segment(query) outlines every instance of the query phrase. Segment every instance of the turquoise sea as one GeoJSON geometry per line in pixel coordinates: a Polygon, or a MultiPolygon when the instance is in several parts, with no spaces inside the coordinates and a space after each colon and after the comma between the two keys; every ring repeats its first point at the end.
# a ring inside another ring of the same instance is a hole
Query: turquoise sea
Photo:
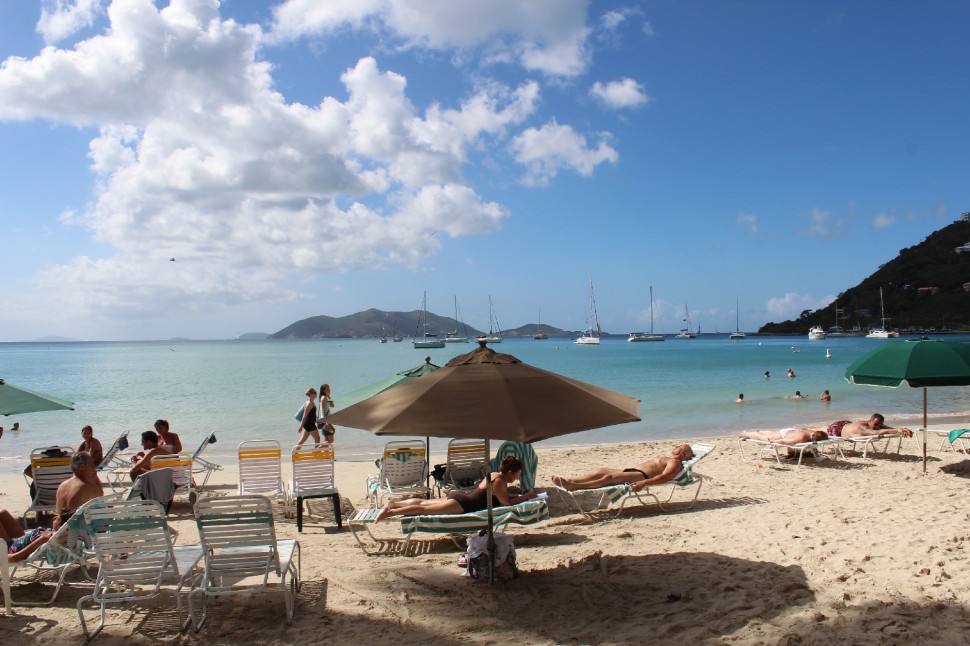
{"type": "MultiPolygon", "coordinates": [[[[13,384],[75,401],[77,410],[0,417],[6,431],[0,442],[0,473],[21,470],[32,447],[52,444],[79,445],[81,426],[91,424],[106,448],[121,431],[130,430],[133,441],[158,418],[167,418],[189,452],[211,431],[215,431],[219,440],[206,451],[217,458],[230,458],[244,439],[274,438],[287,448],[299,437],[293,415],[308,387],[330,382],[337,409],[347,404],[340,396],[418,364],[428,355],[441,367],[453,356],[472,350],[475,344],[449,344],[445,349],[415,350],[409,342],[380,344],[376,339],[354,340],[38,343],[0,343],[0,376],[13,384]],[[20,422],[20,433],[8,431],[14,421],[20,422]]],[[[537,366],[640,398],[642,422],[574,434],[542,442],[542,446],[577,445],[738,434],[743,429],[773,429],[797,424],[824,423],[882,412],[890,422],[913,424],[922,414],[922,390],[908,388],[890,389],[850,385],[842,378],[847,365],[884,341],[853,337],[811,342],[801,337],[750,338],[733,342],[724,335],[707,335],[691,340],[668,339],[658,343],[629,343],[622,339],[607,339],[598,347],[574,345],[570,339],[509,339],[494,348],[537,366]],[[823,388],[831,391],[832,403],[826,404],[817,399],[823,388]],[[734,402],[741,391],[746,396],[743,406],[734,402]],[[808,399],[790,398],[799,389],[808,399]],[[788,367],[795,371],[795,379],[785,377],[788,367]]],[[[944,416],[970,419],[970,388],[931,388],[929,404],[931,419],[942,424],[944,416]]],[[[339,428],[336,443],[340,460],[372,460],[386,440],[360,430],[339,428]]],[[[443,453],[445,441],[432,439],[432,453],[443,453]]]]}

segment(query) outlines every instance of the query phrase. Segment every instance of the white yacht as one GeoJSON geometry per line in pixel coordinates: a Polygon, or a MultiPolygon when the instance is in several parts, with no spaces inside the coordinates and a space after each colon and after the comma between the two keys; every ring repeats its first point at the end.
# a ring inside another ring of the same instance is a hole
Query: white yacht
{"type": "Polygon", "coordinates": [[[696,333],[691,330],[691,323],[687,306],[685,304],[685,317],[684,321],[686,326],[674,337],[680,339],[690,339],[697,338],[700,334],[700,325],[696,333]]]}
{"type": "Polygon", "coordinates": [[[478,336],[476,339],[479,343],[483,342],[491,344],[500,343],[502,342],[502,338],[500,325],[497,320],[491,297],[489,294],[489,333],[478,336]]]}
{"type": "Polygon", "coordinates": [[[653,324],[653,307],[652,286],[650,286],[650,329],[649,333],[639,332],[631,332],[627,340],[629,342],[648,342],[663,341],[665,340],[665,336],[661,334],[655,334],[653,324]]]}
{"type": "Polygon", "coordinates": [[[439,339],[436,334],[428,334],[427,329],[426,293],[426,291],[423,299],[421,320],[418,325],[423,327],[423,333],[422,337],[417,337],[417,330],[412,346],[416,349],[425,349],[444,348],[445,344],[443,340],[439,339]]]}
{"type": "Polygon", "coordinates": [[[813,326],[808,333],[808,340],[822,340],[826,338],[826,333],[821,326],[813,326]]]}
{"type": "Polygon", "coordinates": [[[733,340],[747,338],[744,332],[740,331],[739,326],[739,300],[736,296],[736,330],[729,334],[729,339],[733,340]]]}
{"type": "Polygon", "coordinates": [[[880,305],[882,326],[876,328],[872,328],[866,336],[866,338],[876,338],[881,339],[898,338],[899,335],[897,331],[886,329],[886,323],[888,319],[884,316],[883,292],[880,286],[880,305]]]}
{"type": "Polygon", "coordinates": [[[467,343],[469,340],[466,327],[460,315],[457,303],[457,296],[454,297],[455,311],[455,317],[456,327],[454,331],[446,334],[445,343],[467,343]],[[462,329],[462,333],[459,333],[458,325],[460,325],[462,329]]]}

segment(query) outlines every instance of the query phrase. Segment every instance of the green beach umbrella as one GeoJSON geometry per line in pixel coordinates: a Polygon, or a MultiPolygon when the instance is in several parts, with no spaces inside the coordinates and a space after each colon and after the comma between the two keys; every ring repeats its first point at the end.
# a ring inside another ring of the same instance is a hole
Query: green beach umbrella
{"type": "Polygon", "coordinates": [[[59,410],[74,410],[74,403],[14,386],[0,379],[0,415],[6,416],[26,413],[59,410]]]}
{"type": "Polygon", "coordinates": [[[430,357],[426,357],[424,363],[419,366],[401,372],[369,385],[365,386],[340,397],[340,404],[345,408],[350,405],[362,401],[412,379],[419,377],[439,369],[437,365],[431,363],[430,357]]]}
{"type": "Polygon", "coordinates": [[[923,389],[923,470],[926,471],[927,387],[970,385],[970,344],[959,342],[925,338],[888,344],[872,351],[861,357],[846,369],[845,377],[850,383],[886,387],[898,387],[904,383],[910,387],[923,389]]]}

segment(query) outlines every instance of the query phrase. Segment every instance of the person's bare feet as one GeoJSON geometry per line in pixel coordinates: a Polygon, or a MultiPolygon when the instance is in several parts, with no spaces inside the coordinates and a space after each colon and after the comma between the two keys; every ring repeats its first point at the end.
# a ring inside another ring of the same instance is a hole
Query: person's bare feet
{"type": "Polygon", "coordinates": [[[374,521],[381,521],[386,519],[389,515],[391,510],[389,501],[381,510],[376,517],[374,521]]]}
{"type": "Polygon", "coordinates": [[[576,486],[569,480],[561,476],[557,476],[553,475],[552,478],[552,482],[557,486],[569,491],[575,490],[576,486]]]}

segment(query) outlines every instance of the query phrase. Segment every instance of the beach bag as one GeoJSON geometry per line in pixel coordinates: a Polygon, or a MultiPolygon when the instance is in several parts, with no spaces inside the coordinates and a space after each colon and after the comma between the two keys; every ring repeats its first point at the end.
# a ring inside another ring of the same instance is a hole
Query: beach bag
{"type": "MultiPolygon", "coordinates": [[[[487,530],[483,530],[468,537],[468,550],[466,558],[467,568],[465,575],[477,580],[487,582],[491,580],[490,562],[487,548],[488,534],[487,530]]],[[[518,573],[514,543],[512,536],[502,532],[493,532],[495,543],[495,581],[507,582],[518,577],[518,573]]]]}
{"type": "Polygon", "coordinates": [[[303,416],[304,411],[307,403],[303,403],[298,409],[294,417],[297,421],[302,422],[303,416]]]}

